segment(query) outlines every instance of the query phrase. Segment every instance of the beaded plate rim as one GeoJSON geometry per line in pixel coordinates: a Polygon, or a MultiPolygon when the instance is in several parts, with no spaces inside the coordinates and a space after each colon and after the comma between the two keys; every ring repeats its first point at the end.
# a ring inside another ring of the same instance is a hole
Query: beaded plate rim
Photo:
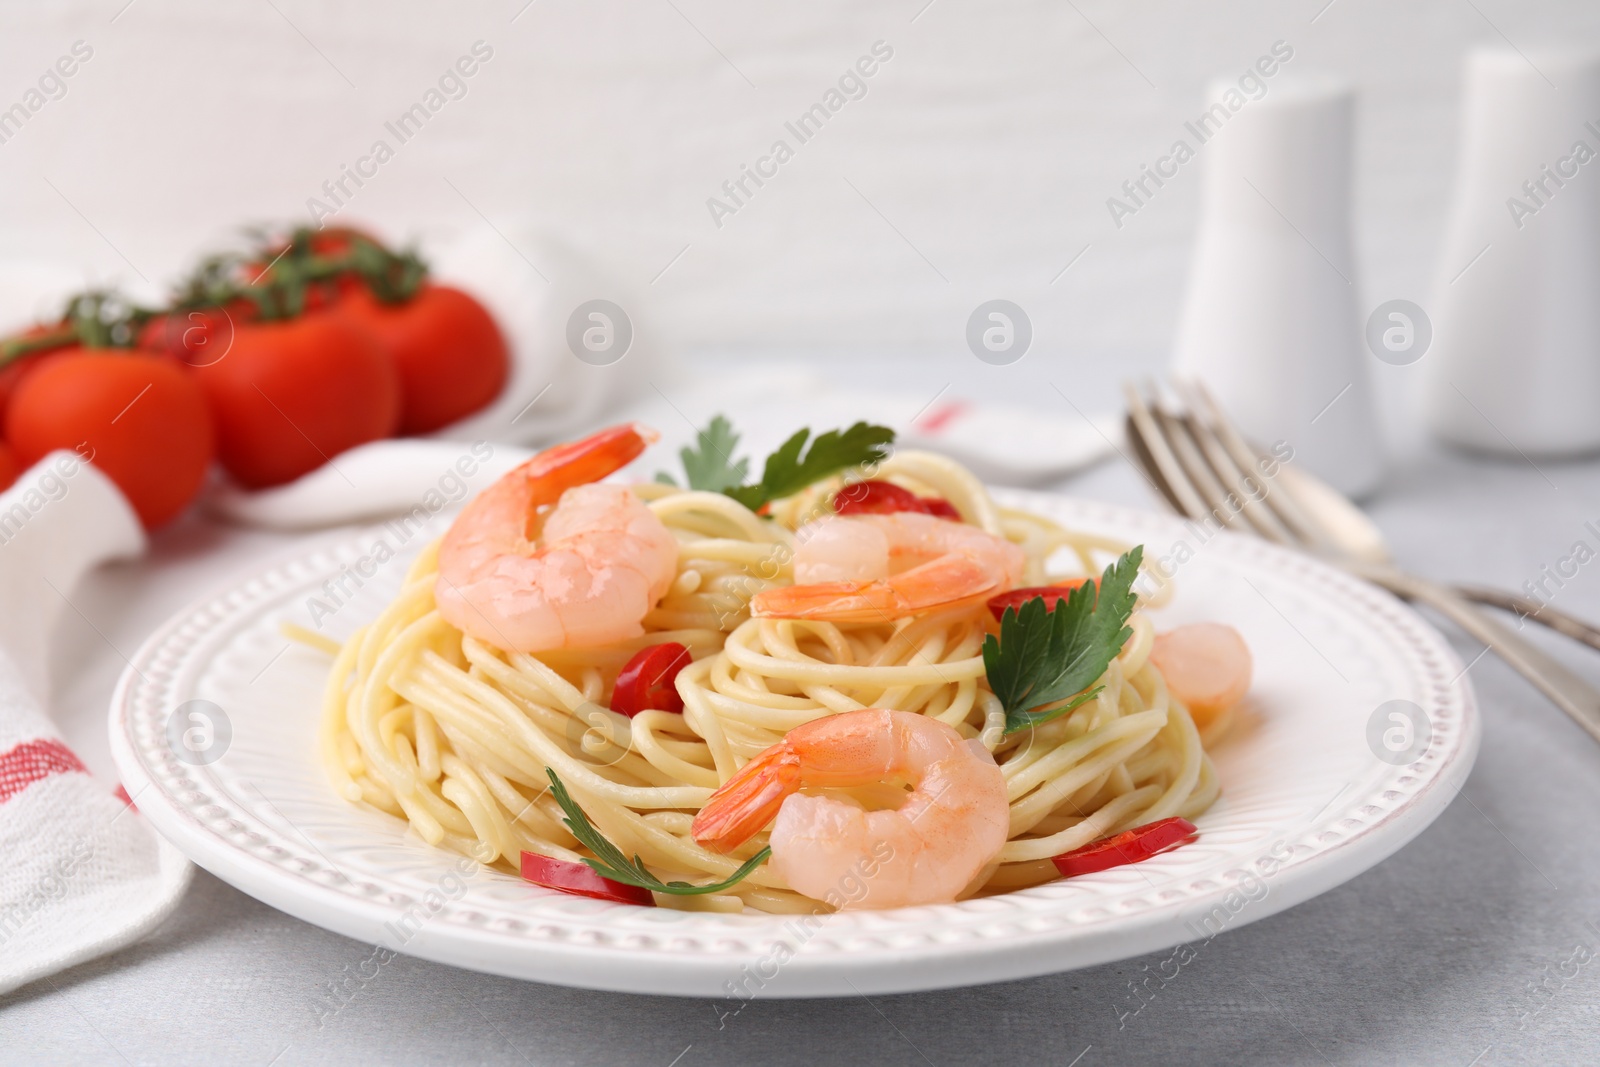
{"type": "MultiPolygon", "coordinates": [[[[332,538],[321,536],[170,617],[133,656],[114,693],[109,720],[113,754],[129,790],[155,826],[191,859],[252,896],[317,925],[428,959],[511,976],[622,991],[714,996],[749,987],[753,964],[765,996],[807,996],[906,991],[1022,977],[1095,964],[1194,940],[1197,916],[1238,915],[1237,926],[1272,914],[1348,880],[1400,848],[1440,814],[1469,773],[1482,732],[1472,689],[1452,648],[1425,620],[1386,592],[1304,555],[1224,532],[1205,536],[1206,565],[1256,574],[1297,589],[1315,603],[1340,605],[1395,657],[1420,694],[1433,731],[1429,747],[1416,762],[1401,767],[1381,763],[1301,826],[1224,824],[1217,833],[1258,842],[1276,834],[1290,853],[1271,873],[1263,899],[1232,909],[1250,875],[1248,851],[1177,850],[1131,869],[955,904],[887,911],[839,913],[808,925],[791,916],[730,915],[628,907],[554,894],[495,872],[437,907],[423,890],[455,857],[412,840],[403,844],[415,851],[388,876],[336,847],[315,823],[290,822],[259,786],[230,768],[228,758],[200,767],[178,761],[166,741],[166,716],[193,693],[196,677],[230,685],[216,649],[359,558],[374,536],[371,528],[332,538]],[[420,929],[406,925],[425,907],[420,929]]],[[[1171,517],[1049,493],[996,491],[997,500],[1089,529],[1137,540],[1194,538],[1194,527],[1171,517]]],[[[347,832],[369,833],[374,814],[346,805],[327,788],[328,820],[349,812],[347,832]]]]}

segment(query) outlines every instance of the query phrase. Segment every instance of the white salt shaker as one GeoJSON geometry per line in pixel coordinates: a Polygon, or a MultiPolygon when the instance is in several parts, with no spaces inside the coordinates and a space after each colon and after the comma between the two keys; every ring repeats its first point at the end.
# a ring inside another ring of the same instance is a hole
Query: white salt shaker
{"type": "MultiPolygon", "coordinates": [[[[1369,494],[1382,478],[1383,457],[1372,396],[1369,360],[1357,311],[1357,286],[1349,228],[1353,91],[1344,83],[1320,78],[1279,76],[1260,99],[1246,101],[1196,151],[1205,160],[1202,216],[1174,353],[1173,373],[1203,380],[1249,436],[1268,446],[1282,441],[1293,447],[1295,459],[1348,495],[1369,494]]],[[[1232,82],[1214,83],[1210,99],[1221,100],[1232,82]]]]}
{"type": "Polygon", "coordinates": [[[1495,49],[1477,48],[1465,58],[1462,139],[1458,177],[1431,305],[1434,340],[1423,361],[1425,420],[1436,437],[1459,447],[1508,454],[1568,455],[1600,449],[1600,54],[1592,49],[1495,49]]]}

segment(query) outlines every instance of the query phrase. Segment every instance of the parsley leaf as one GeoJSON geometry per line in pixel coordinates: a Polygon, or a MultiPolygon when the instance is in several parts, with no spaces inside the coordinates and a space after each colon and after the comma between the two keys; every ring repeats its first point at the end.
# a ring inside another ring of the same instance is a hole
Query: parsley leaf
{"type": "Polygon", "coordinates": [[[1104,686],[1084,691],[1102,675],[1133,633],[1127,625],[1137,598],[1132,589],[1142,558],[1142,546],[1136,546],[1106,569],[1098,583],[1085,582],[1048,612],[1043,596],[1027,601],[1018,609],[1007,608],[1002,618],[999,640],[988,634],[982,650],[989,685],[1005,709],[1007,734],[1041,724],[1065,714],[1094,698],[1104,686]]]}
{"type": "MultiPolygon", "coordinates": [[[[684,447],[680,453],[689,489],[719,492],[740,486],[748,473],[749,459],[742,458],[735,462],[732,457],[740,438],[726,418],[720,414],[713,417],[709,425],[697,435],[698,448],[684,447]]],[[[659,472],[656,477],[657,482],[676,485],[676,481],[667,472],[659,472]]]]}
{"type": "Polygon", "coordinates": [[[789,496],[830,475],[850,467],[884,460],[889,454],[888,445],[894,441],[895,432],[887,427],[858,422],[845,430],[826,432],[816,437],[806,450],[810,429],[799,430],[767,459],[760,483],[722,490],[753,511],[771,501],[789,496]]]}
{"type": "Polygon", "coordinates": [[[637,854],[630,861],[618,848],[595,829],[570,795],[553,768],[547,768],[552,794],[565,814],[564,823],[579,841],[596,855],[596,859],[584,858],[583,862],[602,877],[625,884],[672,895],[699,895],[722,892],[742,880],[770,857],[771,848],[763,848],[724,881],[705,885],[696,885],[680,881],[664,882],[649,872],[637,854]]]}
{"type": "MultiPolygon", "coordinates": [[[[810,429],[799,430],[766,460],[760,482],[744,485],[749,466],[749,458],[732,459],[740,438],[723,415],[716,415],[698,437],[698,447],[680,450],[689,489],[723,493],[756,511],[771,501],[791,495],[822,479],[847,468],[885,460],[896,434],[891,428],[859,422],[844,430],[827,431],[809,442],[810,429]]],[[[661,484],[677,485],[675,478],[662,471],[654,479],[661,484]]]]}

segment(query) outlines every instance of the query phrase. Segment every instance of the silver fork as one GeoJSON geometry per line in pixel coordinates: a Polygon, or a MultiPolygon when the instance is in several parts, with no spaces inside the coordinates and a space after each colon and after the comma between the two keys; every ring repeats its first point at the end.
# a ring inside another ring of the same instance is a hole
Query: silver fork
{"type": "Polygon", "coordinates": [[[1127,429],[1138,462],[1174,510],[1192,519],[1205,519],[1318,555],[1405,598],[1429,605],[1486,645],[1545,694],[1593,737],[1600,742],[1600,690],[1469,602],[1469,598],[1505,607],[1600,649],[1600,630],[1537,602],[1490,590],[1452,588],[1405,573],[1394,566],[1375,526],[1337,492],[1304,471],[1252,447],[1201,385],[1173,383],[1185,406],[1179,412],[1167,409],[1153,385],[1148,398],[1133,384],[1125,386],[1128,404],[1127,429]]]}

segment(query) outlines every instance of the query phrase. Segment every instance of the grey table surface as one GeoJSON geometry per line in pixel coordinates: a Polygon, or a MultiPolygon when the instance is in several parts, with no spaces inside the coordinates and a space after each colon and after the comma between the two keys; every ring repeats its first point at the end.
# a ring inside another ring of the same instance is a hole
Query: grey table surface
{"type": "MultiPolygon", "coordinates": [[[[201,871],[177,914],[137,946],[0,997],[0,1062],[270,1064],[333,1063],[636,1064],[687,1067],[704,1064],[865,1062],[899,1064],[1046,1062],[1080,1067],[1161,1062],[1249,1064],[1586,1064],[1600,1056],[1600,838],[1600,747],[1470,638],[1443,628],[1470,670],[1484,714],[1484,745],[1466,787],[1435,824],[1387,862],[1309,902],[1218,936],[1135,1016],[1132,988],[1166,953],[1023,981],[938,992],[819,1001],[756,1000],[730,1016],[727,1003],[594,992],[502,979],[401,956],[386,964],[329,1018],[333,985],[358,972],[371,947],[289,918],[201,871]]],[[[1600,548],[1585,522],[1600,519],[1600,464],[1476,460],[1416,445],[1403,449],[1371,511],[1406,564],[1424,574],[1518,587],[1570,554],[1576,541],[1600,548]]],[[[145,563],[101,571],[77,596],[54,666],[64,730],[96,772],[113,777],[104,739],[104,711],[121,655],[178,605],[169,589],[219,581],[284,546],[281,537],[227,530],[195,518],[165,533],[145,563]]],[[[1144,483],[1116,458],[1066,485],[1077,494],[1154,507],[1144,483]]],[[[1600,582],[1586,565],[1558,591],[1555,604],[1600,619],[1600,582]]],[[[1538,630],[1532,638],[1599,683],[1600,657],[1538,630]]]]}

